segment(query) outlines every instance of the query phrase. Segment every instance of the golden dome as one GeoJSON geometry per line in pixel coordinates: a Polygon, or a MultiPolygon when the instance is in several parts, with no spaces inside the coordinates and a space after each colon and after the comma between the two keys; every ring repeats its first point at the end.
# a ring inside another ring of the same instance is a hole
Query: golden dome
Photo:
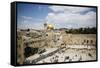
{"type": "Polygon", "coordinates": [[[51,29],[49,30],[54,29],[54,26],[50,24],[47,26],[47,29],[51,29]]]}

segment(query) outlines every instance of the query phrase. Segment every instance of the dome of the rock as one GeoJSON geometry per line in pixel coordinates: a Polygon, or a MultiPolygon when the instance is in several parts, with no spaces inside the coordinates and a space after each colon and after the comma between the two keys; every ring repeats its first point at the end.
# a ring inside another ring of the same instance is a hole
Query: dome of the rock
{"type": "Polygon", "coordinates": [[[51,30],[54,29],[54,26],[50,24],[47,26],[47,29],[51,30]]]}

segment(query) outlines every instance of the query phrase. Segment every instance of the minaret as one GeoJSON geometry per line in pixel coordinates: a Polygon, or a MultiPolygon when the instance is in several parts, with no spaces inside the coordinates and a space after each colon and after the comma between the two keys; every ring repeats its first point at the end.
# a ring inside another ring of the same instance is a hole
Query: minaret
{"type": "Polygon", "coordinates": [[[47,23],[44,23],[44,29],[46,32],[47,27],[47,23]]]}

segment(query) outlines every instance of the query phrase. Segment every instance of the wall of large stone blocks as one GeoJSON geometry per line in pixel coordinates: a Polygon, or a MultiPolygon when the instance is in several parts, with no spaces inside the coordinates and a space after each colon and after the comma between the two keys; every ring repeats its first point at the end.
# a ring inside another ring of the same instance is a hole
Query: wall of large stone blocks
{"type": "Polygon", "coordinates": [[[64,35],[63,36],[63,42],[66,44],[71,45],[75,44],[73,45],[96,45],[96,34],[66,34],[64,35]]]}

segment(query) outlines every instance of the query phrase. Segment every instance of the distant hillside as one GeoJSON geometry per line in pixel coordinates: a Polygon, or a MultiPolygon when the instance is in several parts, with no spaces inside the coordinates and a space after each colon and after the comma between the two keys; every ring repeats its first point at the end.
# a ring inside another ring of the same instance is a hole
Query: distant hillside
{"type": "Polygon", "coordinates": [[[87,27],[89,28],[85,28],[73,29],[66,29],[65,31],[66,33],[79,34],[96,34],[97,32],[97,28],[94,27],[92,28],[87,27]]]}
{"type": "Polygon", "coordinates": [[[66,32],[66,33],[79,34],[96,34],[97,32],[97,28],[96,27],[88,28],[90,27],[86,28],[82,28],[72,29],[74,28],[70,29],[66,28],[54,29],[57,30],[62,30],[66,32]]]}

